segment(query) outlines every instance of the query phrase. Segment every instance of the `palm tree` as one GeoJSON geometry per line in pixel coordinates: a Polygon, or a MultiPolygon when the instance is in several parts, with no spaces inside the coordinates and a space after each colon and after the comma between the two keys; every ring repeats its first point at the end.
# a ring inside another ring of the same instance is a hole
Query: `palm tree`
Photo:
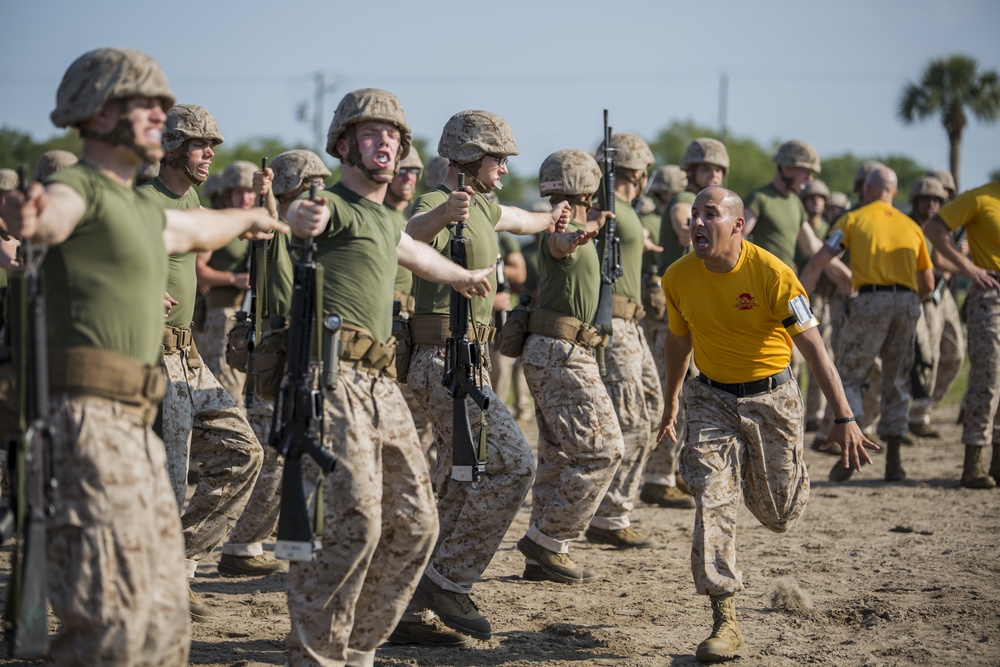
{"type": "Polygon", "coordinates": [[[924,70],[919,83],[909,83],[904,90],[899,104],[898,115],[907,125],[939,114],[949,139],[949,165],[953,176],[958,184],[962,134],[968,122],[967,110],[981,122],[994,123],[1000,116],[1000,78],[994,70],[980,71],[977,61],[973,58],[961,55],[953,55],[933,60],[924,70]]]}

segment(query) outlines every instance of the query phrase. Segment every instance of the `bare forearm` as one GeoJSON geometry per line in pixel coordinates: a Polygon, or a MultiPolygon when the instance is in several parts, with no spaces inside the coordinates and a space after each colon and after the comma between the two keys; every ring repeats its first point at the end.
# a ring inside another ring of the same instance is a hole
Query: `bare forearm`
{"type": "Polygon", "coordinates": [[[692,340],[690,334],[683,337],[677,336],[668,330],[664,344],[667,378],[665,389],[665,398],[675,400],[679,397],[687,372],[690,361],[690,357],[692,350],[692,340]]]}
{"type": "Polygon", "coordinates": [[[407,221],[406,233],[415,240],[430,243],[451,221],[446,214],[446,202],[429,211],[415,215],[407,221]]]}
{"type": "Polygon", "coordinates": [[[956,246],[950,230],[940,217],[935,216],[925,228],[925,234],[933,246],[935,257],[933,261],[938,268],[954,273],[960,273],[968,277],[975,266],[956,246]]]}
{"type": "Polygon", "coordinates": [[[817,383],[830,405],[835,417],[844,417],[851,416],[852,412],[846,398],[840,378],[830,357],[826,352],[818,327],[813,327],[795,336],[793,341],[805,359],[817,383]]]}
{"type": "Polygon", "coordinates": [[[497,231],[504,231],[524,235],[537,233],[548,229],[553,221],[551,213],[547,212],[530,212],[520,208],[501,205],[501,217],[496,227],[497,231]]]}

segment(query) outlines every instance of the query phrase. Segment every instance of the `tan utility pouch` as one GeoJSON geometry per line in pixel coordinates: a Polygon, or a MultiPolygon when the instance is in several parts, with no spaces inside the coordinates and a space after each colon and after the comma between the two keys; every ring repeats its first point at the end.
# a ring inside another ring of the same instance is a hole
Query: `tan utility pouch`
{"type": "Polygon", "coordinates": [[[200,368],[203,364],[196,347],[191,329],[187,329],[170,326],[165,326],[161,346],[165,355],[176,354],[183,352],[187,352],[187,364],[189,368],[195,369],[200,368]]]}
{"type": "Polygon", "coordinates": [[[111,351],[90,347],[74,347],[49,353],[49,391],[54,394],[63,393],[89,395],[119,402],[127,410],[139,416],[147,425],[152,424],[156,412],[155,407],[162,400],[166,387],[166,380],[161,365],[145,365],[134,359],[111,351]]]}
{"type": "Polygon", "coordinates": [[[287,354],[286,340],[287,336],[287,328],[274,328],[263,333],[261,341],[256,345],[254,350],[253,373],[254,391],[256,395],[265,400],[275,400],[286,370],[287,354]]]}
{"type": "Polygon", "coordinates": [[[642,305],[646,312],[646,317],[655,320],[664,320],[666,313],[666,299],[659,279],[653,276],[644,283],[642,293],[642,305]]]}
{"type": "Polygon", "coordinates": [[[246,373],[249,357],[248,337],[253,327],[246,312],[240,311],[233,316],[236,322],[228,334],[225,355],[227,364],[232,368],[242,373],[246,373]]]}
{"type": "Polygon", "coordinates": [[[411,295],[406,294],[398,290],[394,290],[394,300],[400,302],[402,312],[403,312],[409,315],[413,313],[415,308],[415,298],[411,295]]]}
{"type": "Polygon", "coordinates": [[[528,332],[556,338],[589,348],[599,347],[606,343],[607,337],[601,334],[596,327],[585,323],[574,317],[553,311],[540,309],[532,311],[528,326],[528,332]]]}
{"type": "Polygon", "coordinates": [[[637,303],[628,297],[621,295],[613,295],[612,300],[612,316],[615,318],[621,318],[633,323],[639,322],[644,317],[645,312],[641,305],[637,303]]]}
{"type": "Polygon", "coordinates": [[[500,353],[508,357],[517,358],[522,355],[528,332],[528,325],[531,311],[518,305],[508,316],[503,326],[497,348],[500,353]]]}
{"type": "Polygon", "coordinates": [[[341,360],[353,365],[359,370],[363,370],[372,375],[384,374],[392,378],[396,377],[395,357],[396,353],[395,344],[395,339],[391,339],[387,342],[378,341],[364,328],[346,324],[341,324],[341,360]]]}

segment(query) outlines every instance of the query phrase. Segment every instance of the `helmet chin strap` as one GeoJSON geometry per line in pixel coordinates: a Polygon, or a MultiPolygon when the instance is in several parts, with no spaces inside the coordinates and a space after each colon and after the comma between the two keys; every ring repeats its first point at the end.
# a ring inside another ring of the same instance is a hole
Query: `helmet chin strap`
{"type": "Polygon", "coordinates": [[[120,100],[120,115],[115,125],[108,133],[100,135],[82,126],[78,127],[81,138],[96,140],[115,146],[123,146],[133,151],[144,161],[150,161],[150,156],[147,149],[139,146],[136,140],[132,122],[125,112],[125,104],[120,100]]]}
{"type": "Polygon", "coordinates": [[[452,161],[451,164],[459,169],[467,178],[466,182],[478,193],[483,194],[487,194],[493,190],[493,187],[489,187],[478,178],[478,174],[481,168],[484,156],[472,162],[464,164],[452,161]]]}
{"type": "Polygon", "coordinates": [[[793,191],[793,187],[794,179],[789,177],[785,175],[784,171],[784,167],[779,165],[778,173],[787,190],[793,194],[798,194],[793,191]]]}
{"type": "Polygon", "coordinates": [[[399,151],[398,149],[393,169],[386,168],[370,169],[364,164],[362,156],[353,132],[344,138],[346,138],[349,148],[347,156],[343,158],[343,162],[357,168],[363,172],[368,180],[377,184],[389,183],[399,172],[399,151]]]}
{"type": "Polygon", "coordinates": [[[174,158],[168,158],[164,157],[161,161],[163,165],[175,168],[181,170],[194,186],[201,186],[208,178],[203,178],[191,172],[188,164],[189,160],[188,146],[190,140],[186,140],[183,145],[183,149],[180,155],[174,158]]]}

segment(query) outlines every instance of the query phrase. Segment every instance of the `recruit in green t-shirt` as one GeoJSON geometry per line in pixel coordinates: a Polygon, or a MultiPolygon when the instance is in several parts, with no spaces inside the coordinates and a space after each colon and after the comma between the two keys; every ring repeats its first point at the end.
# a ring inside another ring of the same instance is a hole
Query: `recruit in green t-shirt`
{"type": "MultiPolygon", "coordinates": [[[[548,242],[550,234],[542,233],[539,254],[539,282],[538,307],[572,316],[591,325],[597,310],[601,280],[600,273],[601,267],[596,245],[593,241],[581,246],[564,258],[556,258],[552,256],[548,242]]],[[[575,221],[570,222],[567,228],[567,232],[586,231],[586,224],[575,221]]]]}
{"type": "MultiPolygon", "coordinates": [[[[196,253],[192,252],[181,255],[171,256],[168,259],[168,272],[165,290],[178,303],[172,307],[165,321],[165,325],[185,329],[190,328],[193,318],[197,290],[196,253]]],[[[164,209],[188,210],[200,208],[200,201],[196,190],[191,186],[184,195],[178,196],[171,191],[157,178],[141,188],[142,192],[164,209]]]]}

